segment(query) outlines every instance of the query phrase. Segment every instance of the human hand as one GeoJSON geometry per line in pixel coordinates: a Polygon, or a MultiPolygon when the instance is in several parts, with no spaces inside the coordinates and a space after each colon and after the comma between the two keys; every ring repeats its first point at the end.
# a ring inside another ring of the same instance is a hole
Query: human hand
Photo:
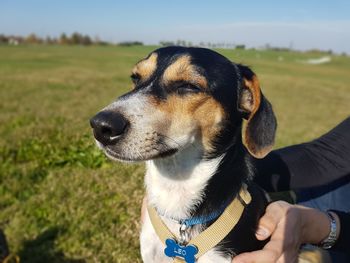
{"type": "MultiPolygon", "coordinates": [[[[301,206],[289,204],[283,201],[279,201],[271,203],[267,207],[264,216],[260,219],[258,229],[256,232],[257,239],[262,240],[272,237],[262,250],[245,253],[240,254],[233,259],[232,263],[288,263],[297,262],[300,245],[304,243],[318,244],[329,235],[330,227],[330,221],[327,214],[318,210],[301,206]]],[[[339,218],[334,214],[337,220],[339,225],[339,218]]]]}

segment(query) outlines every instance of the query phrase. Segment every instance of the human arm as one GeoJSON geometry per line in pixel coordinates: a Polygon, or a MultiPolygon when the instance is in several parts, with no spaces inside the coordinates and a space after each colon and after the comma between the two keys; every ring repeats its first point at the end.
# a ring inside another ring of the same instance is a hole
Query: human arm
{"type": "Polygon", "coordinates": [[[263,159],[256,160],[256,164],[258,172],[256,179],[257,184],[264,188],[268,192],[280,191],[297,190],[320,187],[324,186],[331,187],[331,184],[338,185],[344,184],[350,181],[350,118],[349,117],[326,134],[315,140],[306,143],[290,146],[273,151],[263,159]]]}
{"type": "Polygon", "coordinates": [[[341,229],[338,239],[335,245],[332,249],[345,252],[348,253],[348,257],[350,258],[350,250],[349,252],[350,244],[350,213],[343,212],[339,211],[334,211],[337,215],[339,219],[340,223],[341,229]]]}

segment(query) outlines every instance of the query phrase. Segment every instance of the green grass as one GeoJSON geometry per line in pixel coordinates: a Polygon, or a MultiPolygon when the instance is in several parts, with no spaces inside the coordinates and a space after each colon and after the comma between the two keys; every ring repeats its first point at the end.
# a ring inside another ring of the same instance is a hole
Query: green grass
{"type": "MultiPolygon", "coordinates": [[[[23,262],[140,262],[138,239],[140,205],[143,194],[143,166],[113,163],[106,159],[94,145],[88,121],[93,114],[131,87],[129,76],[133,64],[156,47],[85,47],[27,46],[12,47],[0,46],[0,228],[4,229],[13,252],[21,256],[23,262]]],[[[218,50],[234,61],[250,65],[260,78],[264,92],[273,104],[279,123],[277,147],[309,140],[321,135],[349,115],[350,89],[350,58],[332,55],[332,62],[324,65],[307,65],[297,61],[322,55],[286,52],[218,50]]]]}

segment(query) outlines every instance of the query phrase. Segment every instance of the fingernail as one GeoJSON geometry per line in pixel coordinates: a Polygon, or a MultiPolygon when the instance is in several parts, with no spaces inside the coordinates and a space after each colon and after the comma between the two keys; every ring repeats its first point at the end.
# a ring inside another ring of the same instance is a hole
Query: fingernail
{"type": "Polygon", "coordinates": [[[262,237],[267,237],[269,234],[267,230],[267,229],[260,227],[259,227],[256,232],[256,235],[258,235],[262,237]]]}

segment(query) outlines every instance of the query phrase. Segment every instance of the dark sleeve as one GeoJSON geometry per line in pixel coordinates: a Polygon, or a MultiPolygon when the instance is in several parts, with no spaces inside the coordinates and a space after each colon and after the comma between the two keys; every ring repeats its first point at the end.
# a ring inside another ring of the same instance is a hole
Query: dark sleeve
{"type": "Polygon", "coordinates": [[[343,183],[350,180],[350,117],[349,117],[329,132],[314,141],[287,147],[273,151],[266,157],[260,160],[256,160],[257,163],[258,175],[255,181],[268,192],[294,190],[299,190],[307,188],[320,187],[327,185],[343,183]]]}
{"type": "Polygon", "coordinates": [[[336,243],[332,248],[332,250],[336,250],[338,251],[347,253],[350,257],[350,250],[349,252],[350,246],[350,214],[344,212],[331,210],[337,214],[340,220],[340,233],[338,239],[336,243]]]}

